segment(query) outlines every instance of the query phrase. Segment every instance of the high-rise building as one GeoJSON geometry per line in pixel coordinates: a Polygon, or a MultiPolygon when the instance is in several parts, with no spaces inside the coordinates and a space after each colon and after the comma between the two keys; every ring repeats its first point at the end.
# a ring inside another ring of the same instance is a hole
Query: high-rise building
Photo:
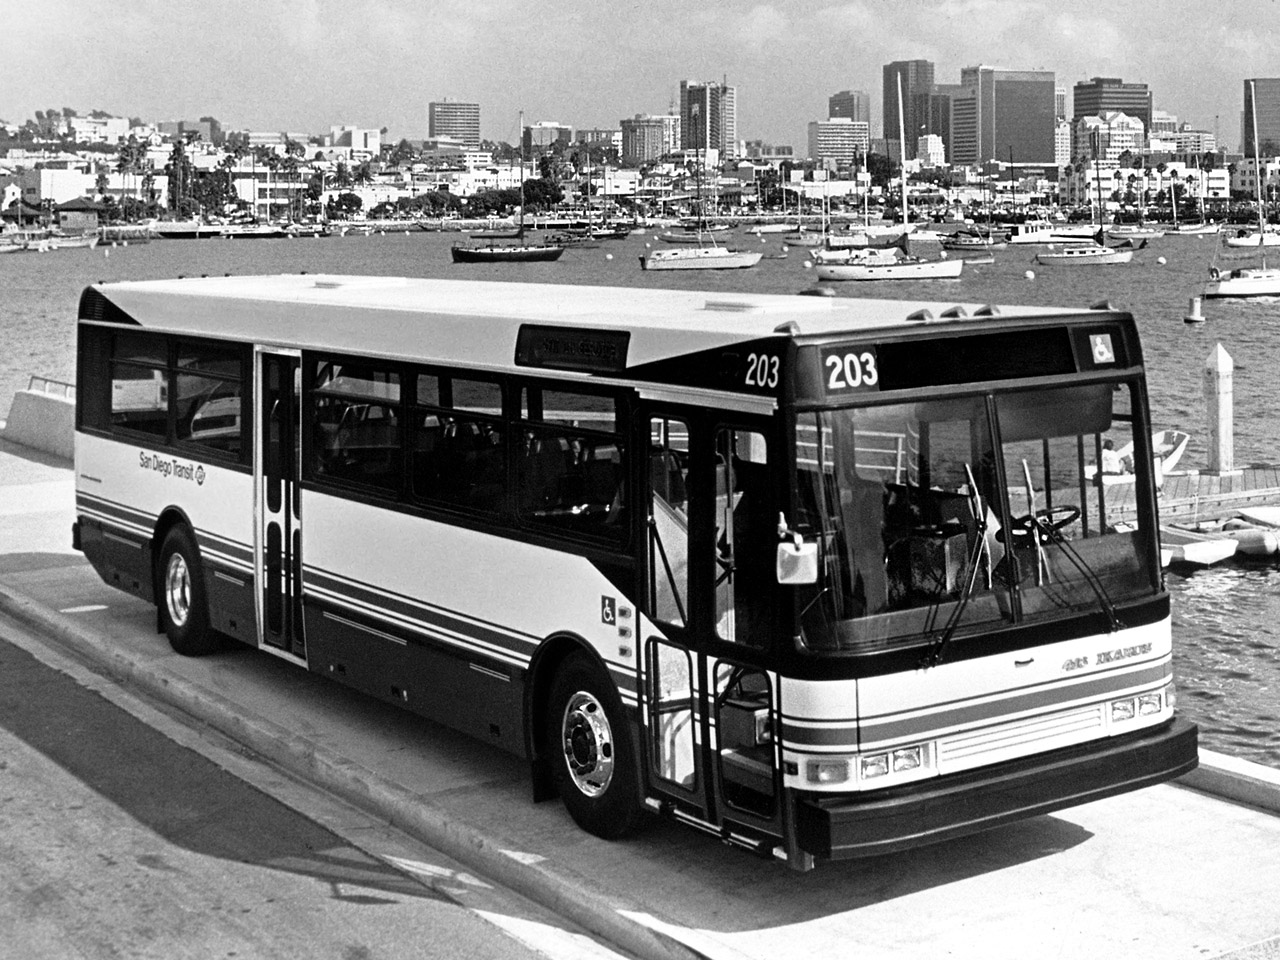
{"type": "Polygon", "coordinates": [[[1088,116],[1099,116],[1106,112],[1120,112],[1142,121],[1145,130],[1150,130],[1153,109],[1151,92],[1146,84],[1124,83],[1120,78],[1094,77],[1088,81],[1075,83],[1073,91],[1073,120],[1088,116]]]}
{"type": "Polygon", "coordinates": [[[905,139],[906,159],[914,159],[917,139],[921,134],[935,131],[921,130],[927,121],[921,114],[922,107],[921,98],[934,93],[934,64],[928,60],[894,61],[883,66],[882,114],[884,135],[891,157],[898,157],[900,143],[905,139]],[[904,131],[899,126],[899,80],[901,88],[904,131]]]}
{"type": "Polygon", "coordinates": [[[529,158],[545,152],[556,142],[567,146],[574,141],[574,127],[554,121],[541,120],[526,126],[522,132],[522,154],[529,158]]]}
{"type": "Polygon", "coordinates": [[[828,100],[828,119],[845,118],[870,124],[870,97],[865,91],[857,90],[844,90],[830,96],[828,100]]]}
{"type": "Polygon", "coordinates": [[[836,164],[853,162],[857,157],[865,154],[870,144],[870,129],[868,121],[856,121],[846,117],[833,117],[823,121],[813,121],[808,124],[808,159],[822,161],[831,161],[836,164]]]}
{"type": "Polygon", "coordinates": [[[1265,158],[1280,156],[1280,78],[1255,78],[1244,80],[1244,93],[1242,122],[1242,152],[1247,159],[1254,156],[1254,113],[1256,109],[1258,154],[1265,158]]]}
{"type": "Polygon", "coordinates": [[[737,155],[736,87],[712,81],[701,83],[680,81],[680,149],[695,150],[717,149],[722,157],[737,155]]]}
{"type": "Polygon", "coordinates": [[[620,120],[622,137],[621,160],[624,165],[635,166],[657,159],[680,148],[680,117],[673,115],[637,115],[633,118],[620,120]]]}
{"type": "Polygon", "coordinates": [[[1055,164],[1055,79],[1053,71],[1015,71],[980,65],[961,69],[961,85],[974,91],[972,115],[965,118],[974,128],[964,131],[963,140],[976,144],[976,153],[962,159],[954,97],[952,119],[953,141],[952,155],[954,163],[983,163],[989,160],[1035,164],[1055,164]]]}
{"type": "Polygon", "coordinates": [[[480,142],[480,108],[478,103],[465,103],[447,99],[429,103],[428,136],[434,138],[445,136],[455,138],[461,141],[471,149],[478,149],[480,142]]]}

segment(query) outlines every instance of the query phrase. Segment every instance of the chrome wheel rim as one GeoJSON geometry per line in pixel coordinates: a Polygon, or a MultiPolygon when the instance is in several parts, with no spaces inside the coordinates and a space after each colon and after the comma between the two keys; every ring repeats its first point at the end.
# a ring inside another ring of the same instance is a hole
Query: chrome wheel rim
{"type": "Polygon", "coordinates": [[[570,697],[564,712],[562,724],[562,746],[567,770],[574,785],[583,795],[593,798],[601,796],[607,791],[614,772],[613,734],[602,704],[590,693],[581,690],[570,697]]]}
{"type": "Polygon", "coordinates": [[[165,577],[165,595],[167,608],[170,619],[178,627],[184,626],[189,618],[191,609],[191,581],[189,568],[183,556],[177,552],[169,557],[165,577]]]}

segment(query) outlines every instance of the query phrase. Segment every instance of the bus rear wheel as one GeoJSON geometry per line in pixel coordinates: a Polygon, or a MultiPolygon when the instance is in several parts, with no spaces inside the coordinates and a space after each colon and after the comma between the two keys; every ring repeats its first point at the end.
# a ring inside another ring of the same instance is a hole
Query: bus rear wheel
{"type": "Polygon", "coordinates": [[[618,839],[634,831],[640,822],[642,811],[639,801],[637,777],[631,741],[617,692],[584,655],[576,654],[567,659],[558,672],[552,687],[548,720],[551,760],[558,792],[571,817],[584,830],[603,839],[618,839]]]}
{"type": "Polygon", "coordinates": [[[165,537],[160,551],[158,577],[159,590],[157,599],[162,626],[174,651],[185,656],[198,656],[212,652],[219,647],[217,634],[211,629],[199,552],[188,528],[180,525],[171,529],[165,537]]]}

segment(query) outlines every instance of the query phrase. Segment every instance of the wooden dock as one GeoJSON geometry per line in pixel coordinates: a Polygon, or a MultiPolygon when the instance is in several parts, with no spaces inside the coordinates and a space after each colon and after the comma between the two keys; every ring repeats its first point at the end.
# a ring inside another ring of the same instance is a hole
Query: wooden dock
{"type": "MultiPolygon", "coordinates": [[[[1159,512],[1162,523],[1190,523],[1228,518],[1236,510],[1246,507],[1280,504],[1280,466],[1263,466],[1244,469],[1235,473],[1221,476],[1196,472],[1177,472],[1166,476],[1158,493],[1159,512]]],[[[1134,486],[1127,484],[1107,485],[1105,492],[1108,515],[1122,519],[1134,514],[1134,486]]]]}

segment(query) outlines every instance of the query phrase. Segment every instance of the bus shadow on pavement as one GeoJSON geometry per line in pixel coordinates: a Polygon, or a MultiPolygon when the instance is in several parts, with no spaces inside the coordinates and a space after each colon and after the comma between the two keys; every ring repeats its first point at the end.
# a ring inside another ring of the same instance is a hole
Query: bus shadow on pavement
{"type": "Polygon", "coordinates": [[[233,775],[197,753],[178,744],[67,675],[44,664],[16,646],[0,643],[0,725],[168,842],[196,854],[309,876],[331,885],[333,898],[358,903],[394,902],[398,898],[443,899],[433,891],[233,775]]]}

